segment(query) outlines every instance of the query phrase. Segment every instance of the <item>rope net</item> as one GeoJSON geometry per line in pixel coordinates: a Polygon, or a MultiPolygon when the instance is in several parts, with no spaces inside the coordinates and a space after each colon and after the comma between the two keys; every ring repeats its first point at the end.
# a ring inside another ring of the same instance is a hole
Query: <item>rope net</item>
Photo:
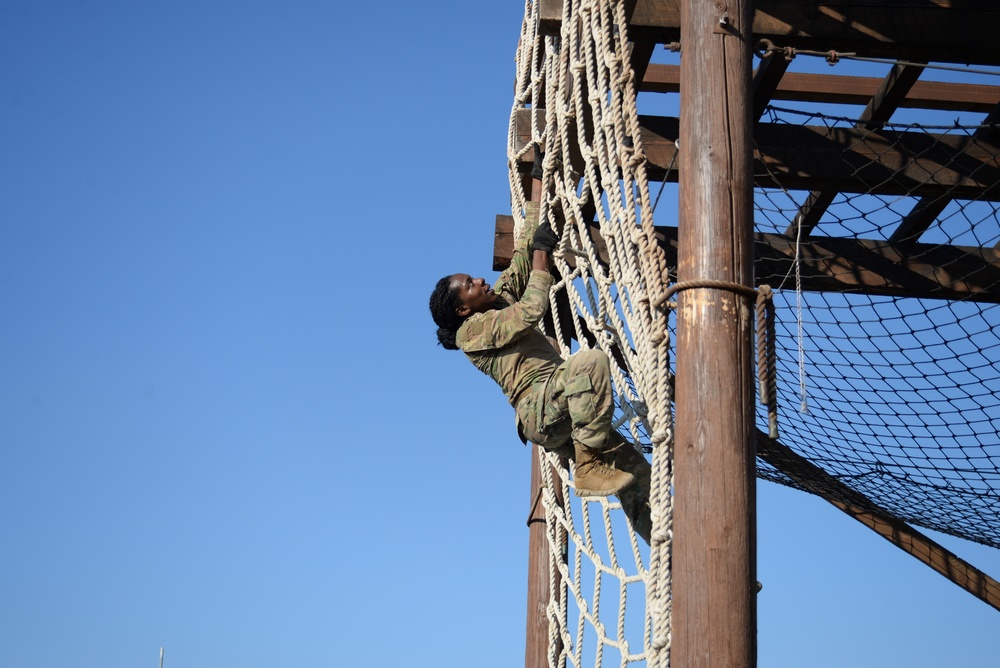
{"type": "Polygon", "coordinates": [[[637,447],[654,453],[650,501],[655,529],[649,545],[635,535],[617,499],[582,500],[572,495],[566,463],[551,454],[540,453],[544,482],[542,492],[550,554],[566,556],[551,563],[550,666],[665,665],[669,643],[670,443],[672,431],[668,319],[653,305],[668,287],[666,259],[656,240],[636,108],[636,85],[630,67],[624,7],[621,3],[564,0],[561,36],[538,35],[538,3],[528,0],[517,55],[517,74],[508,145],[508,160],[515,221],[523,223],[525,200],[521,165],[534,161],[533,147],[545,147],[539,215],[562,234],[554,256],[557,278],[551,293],[551,319],[546,330],[566,356],[582,348],[600,347],[612,360],[612,374],[617,406],[615,427],[637,447]]]}
{"type": "MultiPolygon", "coordinates": [[[[774,425],[764,401],[758,409],[758,477],[863,507],[921,526],[1000,548],[1000,334],[1000,271],[996,264],[1000,244],[998,156],[993,126],[893,126],[769,106],[755,133],[755,222],[758,285],[772,285],[773,374],[763,384],[778,397],[777,441],[808,465],[796,469],[767,449],[774,425]],[[816,150],[787,151],[766,139],[772,130],[801,133],[792,144],[817,146],[816,150]],[[810,190],[817,181],[817,170],[826,191],[810,190]]],[[[624,4],[613,0],[563,0],[560,33],[539,34],[539,1],[527,0],[516,60],[515,94],[510,117],[508,159],[514,226],[524,224],[526,172],[538,147],[543,148],[540,217],[561,232],[547,332],[566,356],[581,348],[601,347],[612,358],[617,428],[652,459],[652,536],[648,544],[632,531],[618,499],[581,500],[573,495],[566,462],[541,451],[542,490],[550,555],[549,666],[669,666],[672,511],[672,327],[668,309],[656,308],[670,295],[669,263],[652,221],[656,200],[672,185],[664,181],[652,200],[638,119],[624,4]]]]}

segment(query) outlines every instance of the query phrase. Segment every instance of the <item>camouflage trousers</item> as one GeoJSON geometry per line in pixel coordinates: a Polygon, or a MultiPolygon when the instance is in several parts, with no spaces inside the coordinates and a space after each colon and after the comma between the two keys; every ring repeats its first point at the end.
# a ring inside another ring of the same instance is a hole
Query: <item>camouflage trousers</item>
{"type": "Polygon", "coordinates": [[[592,449],[601,450],[607,445],[614,408],[608,356],[603,351],[592,349],[575,353],[558,367],[550,378],[535,384],[518,402],[515,408],[520,428],[525,439],[549,450],[556,450],[570,444],[570,439],[592,449]]]}

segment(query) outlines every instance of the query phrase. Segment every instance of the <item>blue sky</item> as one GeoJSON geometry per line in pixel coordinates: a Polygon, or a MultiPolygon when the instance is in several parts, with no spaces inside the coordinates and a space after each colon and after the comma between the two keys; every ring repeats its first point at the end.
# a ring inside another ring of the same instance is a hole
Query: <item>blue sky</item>
{"type": "MultiPolygon", "coordinates": [[[[167,668],[295,666],[512,666],[523,662],[529,456],[513,433],[511,411],[497,389],[460,356],[437,348],[426,304],[435,279],[457,270],[490,277],[494,215],[510,211],[504,152],[522,7],[519,3],[389,3],[372,9],[321,2],[8,2],[0,5],[0,523],[0,665],[13,668],[155,666],[162,645],[167,668]]],[[[815,497],[759,482],[759,645],[761,666],[996,665],[998,614],[815,497]]],[[[998,551],[942,537],[947,546],[996,577],[1000,574],[998,551]]]]}

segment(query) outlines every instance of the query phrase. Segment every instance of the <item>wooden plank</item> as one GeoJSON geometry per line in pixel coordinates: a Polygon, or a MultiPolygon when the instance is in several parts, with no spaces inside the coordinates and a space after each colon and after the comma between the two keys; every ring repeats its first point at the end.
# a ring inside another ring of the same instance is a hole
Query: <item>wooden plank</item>
{"type": "Polygon", "coordinates": [[[990,198],[1000,196],[1000,166],[996,148],[978,142],[967,136],[892,131],[868,132],[855,129],[768,124],[759,124],[755,135],[760,151],[758,166],[755,170],[758,185],[791,189],[817,189],[830,188],[845,192],[897,195],[948,195],[962,199],[990,198]]]}
{"type": "MultiPolygon", "coordinates": [[[[929,0],[819,0],[756,0],[752,23],[753,39],[770,39],[776,46],[821,51],[855,52],[859,55],[903,59],[920,59],[925,56],[936,62],[1000,64],[1000,42],[995,38],[1000,29],[1000,8],[994,0],[966,0],[961,3],[929,0]]],[[[661,43],[676,41],[680,35],[680,0],[639,0],[632,16],[630,33],[634,38],[653,39],[661,43]]]]}
{"type": "Polygon", "coordinates": [[[799,455],[789,448],[758,430],[757,435],[757,456],[788,477],[801,488],[823,498],[885,539],[994,608],[1000,610],[1000,583],[901,520],[896,518],[863,495],[799,455]]]}
{"type": "Polygon", "coordinates": [[[933,223],[952,200],[948,197],[943,195],[938,197],[928,196],[920,199],[906,216],[904,216],[900,224],[889,237],[890,242],[911,241],[916,241],[933,223]]]}
{"type": "MultiPolygon", "coordinates": [[[[528,587],[525,648],[525,668],[548,668],[550,651],[557,653],[561,650],[561,639],[555,638],[556,648],[549,648],[549,620],[547,611],[549,602],[553,595],[551,588],[563,586],[557,573],[554,583],[550,578],[550,561],[553,557],[548,545],[545,513],[540,499],[542,484],[541,465],[539,459],[539,446],[531,444],[530,503],[529,516],[527,522],[529,534],[528,587]]],[[[559,504],[563,503],[561,488],[557,486],[554,491],[559,504]]],[[[555,558],[565,559],[565,555],[559,555],[555,558]]],[[[554,531],[561,532],[563,528],[557,527],[554,531]]]]}
{"type": "MultiPolygon", "coordinates": [[[[769,39],[778,46],[817,51],[833,50],[867,56],[918,60],[925,56],[935,62],[951,62],[965,64],[1000,64],[1000,46],[995,36],[1000,29],[1000,7],[992,0],[968,0],[961,3],[926,0],[882,0],[876,3],[859,0],[755,0],[752,30],[754,40],[769,39]]],[[[651,41],[663,44],[680,40],[680,0],[637,0],[630,22],[630,38],[636,41],[651,41]]],[[[552,35],[559,34],[562,15],[562,0],[540,0],[540,33],[552,35]]]]}
{"type": "MultiPolygon", "coordinates": [[[[865,105],[876,93],[883,82],[882,78],[835,75],[829,74],[785,73],[771,95],[771,100],[812,102],[826,104],[865,105]]],[[[987,113],[1000,102],[1000,86],[928,81],[917,81],[899,103],[899,108],[912,108],[987,113]]],[[[654,63],[648,66],[640,85],[641,92],[679,93],[679,66],[654,63]]]]}
{"type": "MultiPolygon", "coordinates": [[[[929,299],[951,299],[1000,304],[1000,251],[986,248],[907,243],[895,244],[883,241],[836,238],[811,238],[800,245],[802,288],[808,292],[854,292],[887,296],[902,296],[929,299]]],[[[768,283],[776,287],[781,278],[789,274],[795,255],[795,241],[793,236],[757,232],[754,236],[756,284],[768,283]]],[[[513,217],[497,215],[494,245],[494,270],[501,271],[509,265],[513,250],[513,217]]],[[[665,253],[668,265],[677,266],[678,228],[657,226],[656,236],[665,253]]],[[[595,222],[590,228],[602,262],[609,260],[595,222]]]]}
{"type": "Polygon", "coordinates": [[[649,40],[644,40],[640,41],[633,41],[630,62],[631,67],[637,82],[641,82],[647,69],[650,65],[650,60],[657,45],[655,41],[649,40]]]}
{"type": "MultiPolygon", "coordinates": [[[[495,223],[493,271],[503,271],[510,265],[514,246],[514,220],[512,216],[497,214],[495,223]]],[[[671,264],[676,264],[676,255],[677,227],[657,228],[656,232],[659,242],[667,251],[671,264]]],[[[598,252],[599,260],[607,267],[608,257],[605,243],[598,228],[598,223],[590,223],[589,230],[593,241],[598,252]]]]}

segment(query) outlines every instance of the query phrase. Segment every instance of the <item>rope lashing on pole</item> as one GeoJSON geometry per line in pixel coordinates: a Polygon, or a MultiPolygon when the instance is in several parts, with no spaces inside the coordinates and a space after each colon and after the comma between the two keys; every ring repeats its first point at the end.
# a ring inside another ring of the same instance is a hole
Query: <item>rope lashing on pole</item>
{"type": "Polygon", "coordinates": [[[761,285],[757,291],[756,308],[756,329],[758,380],[761,404],[767,408],[769,438],[778,439],[776,376],[775,315],[773,300],[773,291],[769,285],[761,285]]]}
{"type": "Polygon", "coordinates": [[[653,304],[654,308],[663,309],[676,309],[676,302],[670,301],[673,296],[682,291],[692,289],[711,289],[726,290],[755,299],[757,359],[757,371],[761,404],[766,407],[768,415],[769,438],[778,438],[776,386],[776,357],[773,292],[769,285],[761,285],[759,289],[728,281],[703,279],[680,282],[673,284],[653,304]]]}

